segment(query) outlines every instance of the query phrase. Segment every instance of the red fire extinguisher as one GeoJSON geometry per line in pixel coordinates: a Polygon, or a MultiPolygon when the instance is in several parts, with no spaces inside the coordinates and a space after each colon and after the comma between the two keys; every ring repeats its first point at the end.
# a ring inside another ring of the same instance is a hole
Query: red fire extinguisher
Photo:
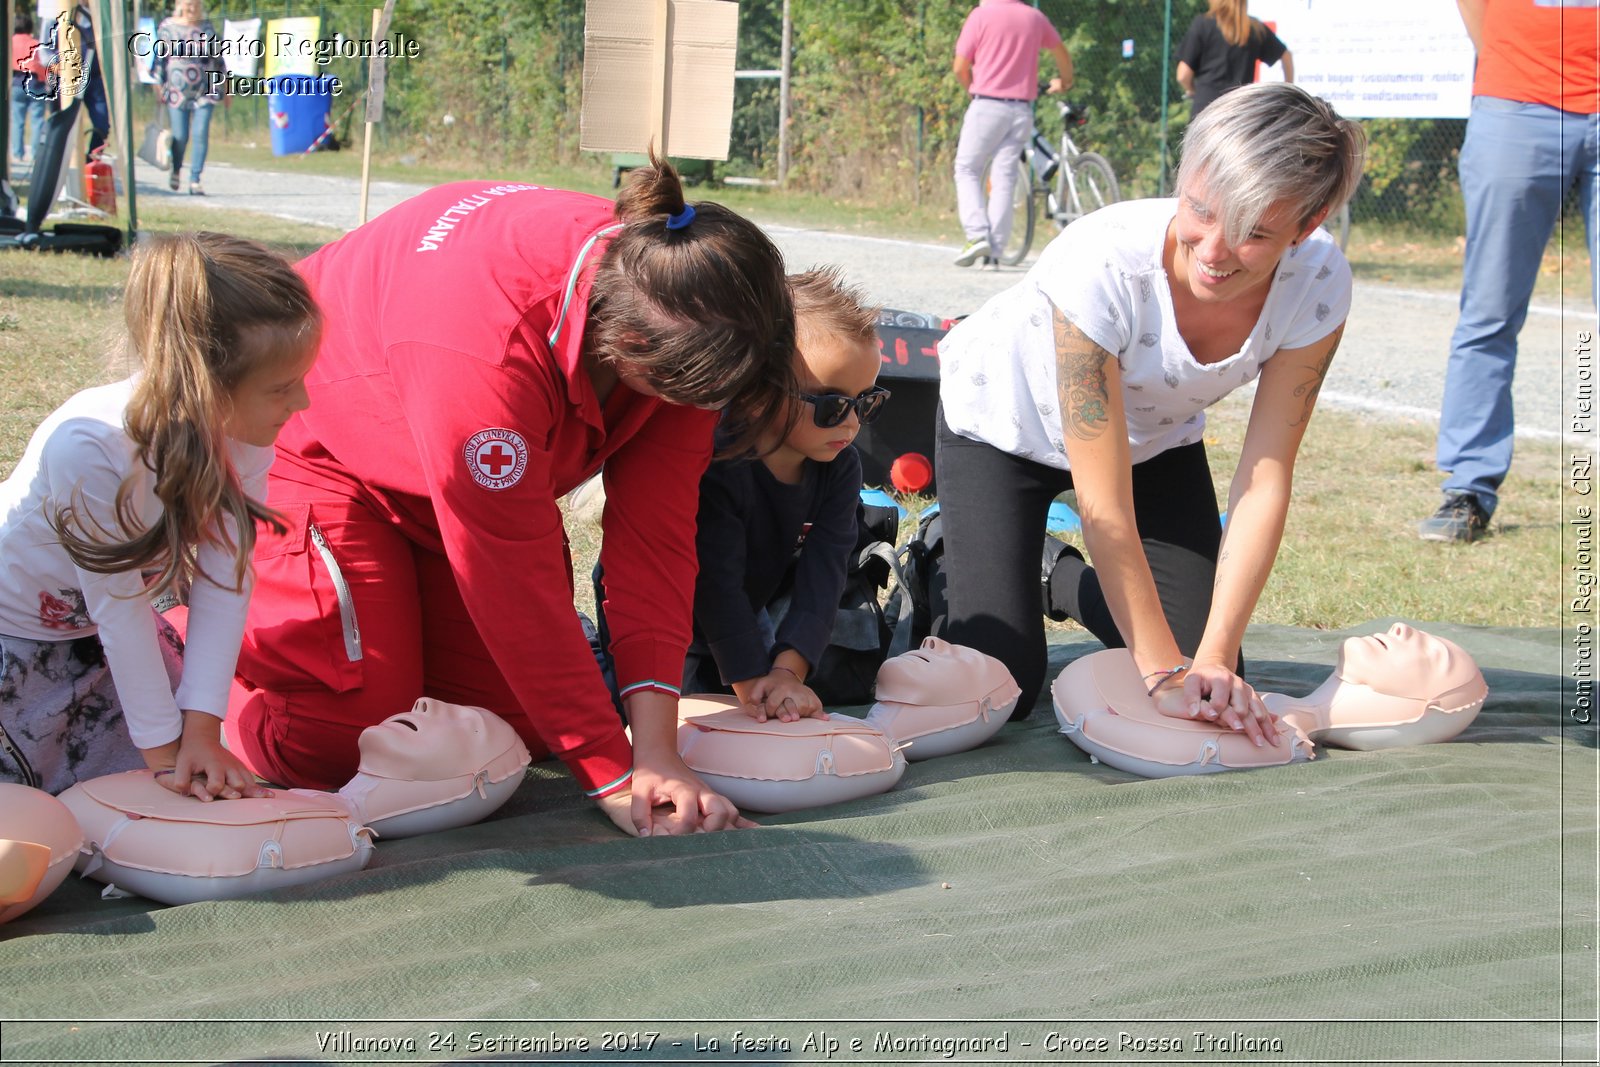
{"type": "Polygon", "coordinates": [[[91,206],[110,215],[117,215],[114,167],[102,158],[100,149],[98,148],[84,168],[85,198],[91,206]]]}

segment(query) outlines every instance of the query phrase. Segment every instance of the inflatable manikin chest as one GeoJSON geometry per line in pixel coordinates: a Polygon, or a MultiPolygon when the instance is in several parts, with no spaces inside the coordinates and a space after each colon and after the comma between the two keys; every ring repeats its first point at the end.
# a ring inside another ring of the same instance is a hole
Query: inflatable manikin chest
{"type": "Polygon", "coordinates": [[[411,709],[364,730],[359,739],[361,758],[356,776],[339,791],[358,819],[385,840],[463,826],[479,821],[502,806],[518,788],[532,757],[513,727],[488,710],[422,698],[411,709]]]}
{"type": "Polygon", "coordinates": [[[40,790],[26,786],[0,783],[0,924],[26,913],[54,891],[72,869],[83,841],[83,834],[71,812],[61,801],[40,790]]]}
{"type": "Polygon", "coordinates": [[[273,797],[204,802],[175,794],[155,782],[149,771],[132,771],[79,783],[61,795],[88,838],[78,865],[84,875],[168,904],[221,899],[314,881],[364,867],[371,855],[373,832],[398,837],[470,824],[485,817],[506,801],[521,781],[530,755],[511,727],[492,712],[424,699],[410,710],[362,731],[360,772],[338,794],[307,790],[276,790],[273,797]]]}
{"type": "Polygon", "coordinates": [[[174,793],[155,781],[149,770],[134,770],[77,783],[59,797],[76,817],[86,840],[76,867],[85,876],[169,905],[223,899],[310,882],[365,867],[371,853],[370,834],[351,819],[346,807],[335,795],[307,790],[278,790],[270,797],[204,802],[174,793]]]}
{"type": "Polygon", "coordinates": [[[895,742],[874,726],[849,716],[831,715],[826,719],[808,717],[792,722],[756,722],[733,697],[685,697],[679,704],[678,748],[685,763],[713,788],[743,809],[771,814],[827,805],[887,791],[899,781],[907,765],[895,742]]]}
{"type": "Polygon", "coordinates": [[[865,721],[880,728],[895,741],[906,744],[905,757],[912,762],[971,749],[991,738],[1008,720],[1021,694],[1017,683],[1001,662],[975,650],[929,636],[919,648],[887,660],[879,669],[875,690],[876,700],[865,721]]]}
{"type": "Polygon", "coordinates": [[[1127,650],[1093,652],[1069,665],[1052,685],[1052,700],[1061,732],[1096,760],[1143,777],[1162,777],[1287,764],[1315,758],[1314,742],[1368,751],[1444,741],[1459,735],[1475,718],[1487,695],[1487,685],[1472,658],[1456,644],[1400,623],[1383,634],[1345,640],[1333,675],[1303,699],[1262,693],[1263,702],[1278,718],[1279,745],[1255,747],[1245,735],[1210,722],[1173,718],[1158,713],[1127,650]]]}

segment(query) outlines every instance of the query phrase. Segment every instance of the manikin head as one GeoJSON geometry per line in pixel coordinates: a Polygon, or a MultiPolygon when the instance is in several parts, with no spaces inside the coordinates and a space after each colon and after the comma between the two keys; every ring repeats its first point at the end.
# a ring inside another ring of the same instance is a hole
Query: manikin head
{"type": "Polygon", "coordinates": [[[1386,696],[1414,699],[1448,710],[1484,698],[1485,683],[1473,659],[1455,643],[1416,629],[1404,623],[1395,623],[1385,633],[1347,639],[1342,645],[1334,674],[1343,684],[1361,686],[1386,696]]]}
{"type": "Polygon", "coordinates": [[[364,730],[359,739],[361,758],[357,774],[339,792],[361,821],[385,838],[409,836],[476,822],[500,807],[515,791],[531,758],[526,746],[508,722],[482,708],[451,704],[423,697],[410,709],[364,730]]]}
{"type": "Polygon", "coordinates": [[[966,750],[986,741],[1006,723],[1020,696],[1020,689],[1007,668],[999,660],[968,647],[929,636],[920,647],[886,660],[878,671],[875,689],[876,701],[866,719],[898,742],[908,743],[907,758],[914,761],[966,750]]]}
{"type": "Polygon", "coordinates": [[[951,705],[991,698],[996,705],[1015,700],[1018,692],[1015,680],[999,660],[971,648],[931,637],[924,640],[920,647],[885,661],[878,670],[875,693],[878,700],[921,706],[951,705]]]}
{"type": "Polygon", "coordinates": [[[502,719],[478,708],[422,698],[408,711],[390,717],[362,732],[359,739],[360,773],[393,780],[425,782],[472,776],[521,743],[514,730],[502,719]]]}

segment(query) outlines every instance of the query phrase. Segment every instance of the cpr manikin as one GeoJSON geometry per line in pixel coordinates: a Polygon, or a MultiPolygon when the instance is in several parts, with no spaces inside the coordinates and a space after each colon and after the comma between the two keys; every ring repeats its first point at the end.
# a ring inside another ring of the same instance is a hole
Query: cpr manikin
{"type": "Polygon", "coordinates": [[[779,813],[843,802],[889,790],[899,781],[907,765],[898,745],[877,728],[857,718],[831,713],[825,718],[806,717],[788,723],[773,719],[758,723],[735,698],[719,696],[684,697],[679,704],[678,748],[685,764],[714,789],[746,811],[779,813]]]}
{"type": "Polygon", "coordinates": [[[1315,758],[1314,742],[1360,751],[1445,741],[1457,736],[1474,720],[1487,695],[1487,685],[1472,658],[1454,643],[1398,622],[1385,633],[1345,640],[1332,676],[1302,699],[1267,693],[1261,699],[1278,718],[1279,744],[1256,747],[1245,735],[1210,722],[1168,717],[1157,711],[1130,655],[1123,648],[1087,654],[1064,669],[1051,688],[1053,704],[1062,733],[1093,757],[1124,771],[1150,778],[1285,764],[1315,758]]]}
{"type": "Polygon", "coordinates": [[[741,808],[761,812],[784,812],[826,805],[886,791],[900,780],[908,759],[927,758],[972,748],[992,736],[1006,721],[1020,694],[1017,684],[1000,662],[972,649],[928,637],[921,647],[882,663],[876,679],[876,702],[865,720],[837,714],[785,723],[774,719],[759,723],[731,697],[689,697],[680,702],[679,751],[687,765],[741,808]]]}
{"type": "Polygon", "coordinates": [[[985,742],[1007,722],[1021,694],[1016,681],[999,660],[967,647],[928,637],[919,648],[887,660],[878,671],[875,690],[876,701],[865,720],[905,746],[906,759],[916,761],[966,750],[985,742]]]}
{"type": "Polygon", "coordinates": [[[26,913],[55,890],[71,870],[83,841],[83,835],[72,814],[61,801],[40,790],[17,784],[0,783],[0,924],[26,913]]]}
{"type": "Polygon", "coordinates": [[[488,711],[423,698],[412,709],[366,729],[359,738],[361,760],[358,774],[337,793],[297,789],[277,789],[272,796],[205,803],[169,791],[143,769],[77,783],[58,798],[75,817],[85,840],[76,865],[84,876],[169,904],[221,899],[318,880],[364,867],[371,856],[373,836],[400,837],[470,824],[485,817],[510,798],[531,758],[513,728],[488,711]]]}

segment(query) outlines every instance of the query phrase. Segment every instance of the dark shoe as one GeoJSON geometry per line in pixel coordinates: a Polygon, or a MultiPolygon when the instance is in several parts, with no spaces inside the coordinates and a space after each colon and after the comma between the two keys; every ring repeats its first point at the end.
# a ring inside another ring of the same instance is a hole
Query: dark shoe
{"type": "Polygon", "coordinates": [[[181,183],[180,176],[177,172],[173,172],[169,176],[168,186],[170,191],[177,192],[180,188],[181,183]]]}
{"type": "Polygon", "coordinates": [[[956,265],[966,267],[989,255],[991,251],[991,247],[987,238],[980,237],[969,241],[954,260],[956,265]]]}
{"type": "Polygon", "coordinates": [[[1432,516],[1418,523],[1418,533],[1422,539],[1432,541],[1468,543],[1486,535],[1490,516],[1473,493],[1453,492],[1445,495],[1444,502],[1432,516]]]}
{"type": "Polygon", "coordinates": [[[1044,537],[1042,558],[1041,585],[1043,613],[1054,622],[1065,622],[1069,617],[1066,612],[1052,609],[1051,592],[1051,581],[1054,571],[1062,556],[1067,555],[1084,562],[1084,556],[1074,547],[1048,534],[1044,537]]]}

